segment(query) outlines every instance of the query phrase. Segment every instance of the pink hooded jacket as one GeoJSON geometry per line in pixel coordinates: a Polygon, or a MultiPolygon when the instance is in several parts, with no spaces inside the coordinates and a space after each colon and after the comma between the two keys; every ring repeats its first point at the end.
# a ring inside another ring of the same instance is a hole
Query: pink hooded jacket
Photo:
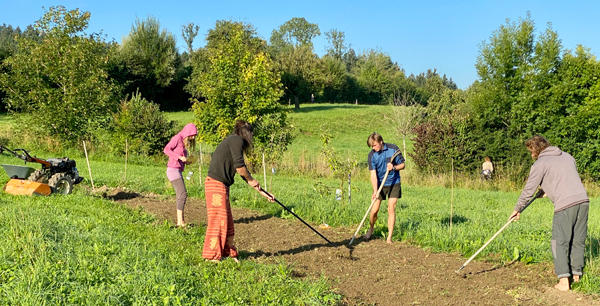
{"type": "Polygon", "coordinates": [[[172,137],[168,144],[165,147],[163,151],[169,158],[167,165],[167,167],[179,169],[180,171],[184,171],[185,164],[178,158],[182,156],[187,157],[188,153],[184,145],[184,138],[193,135],[197,135],[197,129],[195,125],[191,123],[189,123],[178,133],[172,137]]]}

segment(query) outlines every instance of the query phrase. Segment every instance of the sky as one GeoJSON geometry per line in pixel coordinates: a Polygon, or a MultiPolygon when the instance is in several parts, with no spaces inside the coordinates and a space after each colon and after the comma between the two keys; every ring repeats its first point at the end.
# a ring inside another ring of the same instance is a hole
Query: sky
{"type": "Polygon", "coordinates": [[[466,89],[478,78],[475,65],[482,43],[486,42],[496,30],[508,20],[517,21],[529,13],[535,24],[537,34],[543,32],[550,22],[552,30],[557,32],[564,49],[574,50],[580,44],[588,48],[597,56],[600,51],[600,42],[598,35],[600,31],[600,1],[513,0],[497,1],[488,0],[472,1],[387,1],[371,0],[269,1],[185,0],[173,1],[139,0],[65,1],[0,0],[0,23],[24,28],[39,19],[50,6],[62,5],[69,9],[77,8],[91,12],[91,17],[88,32],[101,32],[108,41],[113,40],[119,43],[127,36],[136,20],[151,17],[157,18],[162,28],[172,33],[176,39],[180,52],[187,50],[180,31],[183,25],[192,22],[200,27],[199,34],[194,43],[194,48],[203,47],[208,30],[214,27],[217,20],[241,21],[253,25],[260,37],[268,41],[273,30],[294,17],[304,17],[307,21],[318,25],[322,35],[314,39],[315,54],[321,55],[325,54],[328,45],[324,33],[334,29],[345,33],[346,43],[359,54],[372,49],[386,54],[403,69],[407,75],[420,73],[432,69],[453,79],[459,88],[466,89]]]}

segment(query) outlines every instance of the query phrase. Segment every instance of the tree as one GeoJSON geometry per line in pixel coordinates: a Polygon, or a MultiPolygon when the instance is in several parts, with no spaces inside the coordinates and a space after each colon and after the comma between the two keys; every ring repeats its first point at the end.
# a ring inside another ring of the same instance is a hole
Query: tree
{"type": "Polygon", "coordinates": [[[188,54],[192,54],[193,50],[193,46],[192,45],[194,40],[197,35],[199,30],[199,26],[192,23],[189,23],[183,26],[182,27],[182,37],[183,37],[188,49],[188,54]]]}
{"type": "MultiPolygon", "coordinates": [[[[278,102],[282,94],[279,76],[273,69],[273,64],[265,52],[256,49],[256,37],[247,35],[247,27],[240,23],[227,22],[227,39],[218,38],[212,41],[206,49],[207,63],[192,62],[193,70],[188,89],[196,99],[192,107],[199,131],[198,135],[201,141],[214,144],[218,143],[230,133],[236,120],[240,119],[245,120],[255,126],[255,140],[258,145],[266,146],[265,142],[276,137],[271,135],[286,127],[286,116],[278,102]],[[198,99],[203,97],[204,101],[198,99]]],[[[226,24],[221,21],[217,28],[226,24]]],[[[280,143],[285,147],[288,143],[280,143]]]]}
{"type": "Polygon", "coordinates": [[[344,32],[339,31],[334,28],[325,34],[330,45],[327,51],[327,55],[331,56],[338,60],[342,60],[344,55],[345,55],[348,48],[345,43],[345,36],[344,32]]]}
{"type": "Polygon", "coordinates": [[[28,114],[27,126],[39,134],[54,137],[59,140],[74,142],[84,137],[101,122],[108,117],[117,104],[114,95],[114,86],[109,82],[106,67],[108,60],[108,48],[98,34],[85,34],[90,16],[90,12],[82,12],[77,9],[70,11],[61,6],[51,7],[35,25],[35,29],[43,34],[40,41],[26,36],[17,38],[18,47],[15,53],[4,61],[3,67],[8,72],[0,76],[0,84],[7,94],[7,104],[11,110],[28,114]]]}
{"type": "Polygon", "coordinates": [[[138,91],[146,98],[159,104],[162,109],[172,109],[177,108],[169,104],[184,104],[179,101],[173,101],[173,97],[167,94],[175,78],[178,67],[183,64],[180,60],[175,45],[175,39],[173,35],[160,27],[159,21],[151,16],[143,20],[138,19],[132,26],[130,33],[124,39],[115,60],[119,69],[115,70],[120,75],[113,75],[114,78],[121,80],[124,90],[124,95],[132,94],[138,91]]]}
{"type": "Polygon", "coordinates": [[[307,98],[317,90],[316,84],[318,65],[318,58],[313,52],[313,48],[312,39],[321,34],[318,25],[310,23],[303,18],[299,18],[295,17],[280,26],[277,30],[273,30],[270,40],[271,46],[270,50],[273,56],[277,61],[278,67],[282,74],[282,81],[285,91],[285,98],[294,99],[295,108],[299,109],[299,100],[301,96],[307,98]]]}
{"type": "Polygon", "coordinates": [[[128,36],[123,40],[122,47],[122,52],[133,75],[140,77],[150,76],[154,81],[155,85],[163,87],[168,86],[174,76],[175,70],[174,65],[176,57],[175,40],[173,35],[165,30],[161,31],[159,21],[153,17],[149,17],[144,20],[136,20],[128,36]]]}
{"type": "Polygon", "coordinates": [[[321,86],[320,90],[325,101],[335,102],[340,101],[348,101],[352,98],[347,96],[347,90],[348,84],[346,83],[349,77],[346,71],[345,65],[343,61],[332,56],[327,55],[320,59],[320,69],[318,77],[318,82],[321,86]]]}
{"type": "Polygon", "coordinates": [[[392,62],[390,57],[382,53],[372,50],[360,56],[357,64],[352,71],[353,74],[364,91],[361,100],[372,103],[380,103],[383,101],[392,103],[401,97],[400,86],[401,81],[405,78],[404,73],[396,63],[392,62]]]}
{"type": "Polygon", "coordinates": [[[309,46],[300,46],[279,54],[276,58],[281,75],[281,80],[285,89],[285,97],[294,100],[295,109],[299,109],[300,97],[304,97],[307,101],[310,94],[318,90],[317,84],[319,65],[318,57],[314,54],[309,46]]]}
{"type": "Polygon", "coordinates": [[[270,40],[272,46],[279,50],[290,47],[310,46],[312,52],[312,39],[321,34],[317,24],[310,23],[304,18],[295,17],[282,24],[277,30],[273,30],[270,40]]]}
{"type": "Polygon", "coordinates": [[[424,108],[418,105],[412,106],[401,106],[393,107],[393,111],[391,115],[386,115],[386,119],[393,123],[395,133],[402,136],[403,144],[403,155],[408,157],[406,150],[406,137],[410,135],[413,131],[422,118],[425,112],[424,108]]]}

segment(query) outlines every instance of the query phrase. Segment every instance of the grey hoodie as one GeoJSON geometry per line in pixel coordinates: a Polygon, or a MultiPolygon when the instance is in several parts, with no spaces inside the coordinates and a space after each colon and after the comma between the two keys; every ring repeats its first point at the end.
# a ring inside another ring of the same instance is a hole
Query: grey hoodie
{"type": "Polygon", "coordinates": [[[554,146],[550,146],[544,150],[539,154],[538,158],[531,167],[528,179],[515,207],[515,210],[521,212],[527,207],[527,203],[533,196],[539,185],[554,205],[554,211],[557,212],[565,209],[585,202],[589,202],[589,199],[577,171],[575,160],[571,155],[554,146]]]}

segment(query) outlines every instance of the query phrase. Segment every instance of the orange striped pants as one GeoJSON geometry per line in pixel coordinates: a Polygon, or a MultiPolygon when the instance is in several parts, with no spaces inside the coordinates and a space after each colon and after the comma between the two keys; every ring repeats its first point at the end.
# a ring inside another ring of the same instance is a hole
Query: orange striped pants
{"type": "Polygon", "coordinates": [[[205,182],[205,189],[207,216],[207,226],[203,250],[202,254],[203,258],[210,260],[219,260],[223,257],[237,257],[238,253],[236,249],[233,245],[234,229],[233,219],[229,199],[229,188],[222,183],[207,176],[205,182]]]}

